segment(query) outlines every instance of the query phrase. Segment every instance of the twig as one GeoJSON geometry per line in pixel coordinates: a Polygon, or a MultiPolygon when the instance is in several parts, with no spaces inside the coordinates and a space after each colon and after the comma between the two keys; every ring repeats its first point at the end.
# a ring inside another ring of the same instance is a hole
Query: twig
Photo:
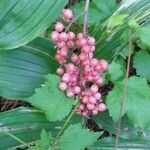
{"type": "Polygon", "coordinates": [[[87,33],[87,28],[88,14],[89,4],[89,0],[86,0],[85,8],[84,13],[84,22],[83,33],[86,37],[87,33]]]}
{"type": "Polygon", "coordinates": [[[63,125],[61,129],[58,133],[54,141],[54,145],[58,144],[57,143],[57,141],[59,137],[64,131],[67,125],[74,114],[76,110],[80,103],[81,102],[78,102],[73,110],[70,114],[67,119],[63,125]]]}
{"type": "Polygon", "coordinates": [[[129,29],[128,34],[129,43],[128,47],[129,45],[128,49],[129,47],[128,53],[127,68],[126,74],[124,87],[123,92],[123,94],[121,100],[120,107],[119,116],[117,128],[116,134],[115,149],[116,150],[117,150],[119,139],[120,130],[121,124],[121,118],[123,113],[124,105],[125,98],[126,96],[127,88],[129,73],[130,66],[131,54],[132,45],[131,36],[131,29],[129,29]]]}
{"type": "Polygon", "coordinates": [[[66,33],[72,25],[78,18],[84,14],[84,12],[82,12],[79,14],[74,18],[73,19],[67,27],[65,31],[66,33]]]}

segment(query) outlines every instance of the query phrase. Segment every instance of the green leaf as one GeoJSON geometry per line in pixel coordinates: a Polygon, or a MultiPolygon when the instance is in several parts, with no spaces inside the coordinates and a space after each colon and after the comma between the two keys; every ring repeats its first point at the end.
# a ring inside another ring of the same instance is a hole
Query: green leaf
{"type": "Polygon", "coordinates": [[[58,87],[59,85],[60,79],[58,76],[49,74],[50,75],[46,76],[46,81],[44,85],[40,88],[36,89],[35,94],[26,100],[29,102],[34,106],[37,108],[38,108],[43,111],[46,115],[49,121],[54,121],[61,120],[68,115],[72,108],[74,102],[73,100],[75,99],[71,98],[68,98],[65,94],[64,92],[60,91],[58,87]]]}
{"type": "Polygon", "coordinates": [[[58,16],[67,3],[69,1],[67,0],[38,0],[9,0],[1,0],[0,11],[0,50],[16,48],[21,46],[27,43],[32,40],[36,37],[43,31],[52,24],[52,23],[58,16]]]}
{"type": "MultiPolygon", "coordinates": [[[[40,138],[40,134],[42,129],[49,130],[47,131],[51,130],[55,135],[58,131],[58,128],[56,128],[56,125],[56,124],[55,124],[48,122],[44,114],[44,113],[41,112],[37,110],[30,108],[22,108],[24,107],[13,110],[0,113],[0,143],[3,143],[1,144],[0,145],[0,149],[3,150],[7,150],[10,148],[17,147],[15,146],[21,145],[20,143],[11,137],[10,137],[4,133],[2,131],[9,132],[17,137],[23,141],[28,143],[36,140],[40,138]]],[[[59,124],[57,124],[57,126],[59,127],[59,124]]]]}
{"type": "Polygon", "coordinates": [[[49,40],[42,38],[38,37],[36,39],[24,46],[16,49],[10,50],[5,51],[7,50],[0,51],[0,95],[6,98],[15,99],[23,99],[23,98],[31,96],[34,92],[35,88],[39,87],[39,86],[45,82],[44,76],[49,73],[54,73],[56,68],[58,67],[58,65],[55,60],[54,57],[55,52],[52,44],[49,40]]]}
{"type": "MultiPolygon", "coordinates": [[[[104,16],[96,6],[91,2],[90,1],[88,16],[88,23],[91,25],[96,23],[100,21],[104,18],[104,16]]],[[[78,3],[71,7],[71,10],[72,8],[74,14],[77,15],[78,15],[83,12],[84,12],[85,2],[86,1],[82,1],[78,3]]],[[[83,23],[84,16],[80,17],[78,20],[82,25],[83,23]]]]}
{"type": "Polygon", "coordinates": [[[123,23],[125,19],[128,15],[126,14],[118,14],[120,15],[115,15],[110,17],[108,21],[108,27],[113,27],[123,24],[123,23]]]}
{"type": "Polygon", "coordinates": [[[108,69],[108,73],[110,77],[111,80],[114,81],[119,80],[119,78],[121,78],[123,74],[123,71],[121,69],[121,65],[117,63],[114,61],[109,65],[108,69]]]}
{"type": "MultiPolygon", "coordinates": [[[[111,34],[109,31],[108,33],[107,25],[108,21],[107,20],[102,23],[100,23],[94,31],[93,35],[96,39],[97,43],[96,46],[95,57],[100,58],[106,59],[110,61],[112,61],[127,44],[128,46],[128,41],[124,41],[124,38],[122,38],[123,32],[128,33],[128,29],[129,27],[127,23],[131,20],[136,20],[138,24],[139,24],[143,27],[145,27],[149,25],[150,20],[149,15],[150,9],[149,4],[149,0],[137,0],[131,1],[125,0],[121,2],[121,3],[117,10],[108,18],[110,18],[113,16],[125,14],[127,14],[128,17],[123,21],[126,22],[121,25],[117,26],[116,26],[111,29],[111,34]]],[[[136,32],[133,32],[132,36],[132,40],[133,39],[136,41],[138,37],[137,36],[136,32]]]]}
{"type": "Polygon", "coordinates": [[[136,70],[137,75],[139,75],[146,78],[146,79],[150,80],[150,54],[147,52],[142,50],[142,51],[137,52],[134,57],[133,63],[133,67],[137,69],[136,70]]]}
{"type": "Polygon", "coordinates": [[[104,0],[99,1],[97,0],[92,0],[94,4],[98,7],[100,11],[104,13],[104,14],[108,16],[108,14],[109,16],[112,11],[113,9],[114,11],[114,7],[115,9],[117,2],[116,4],[116,0],[106,0],[108,1],[104,0]]]}
{"type": "MultiPolygon", "coordinates": [[[[117,148],[119,150],[147,150],[145,149],[149,150],[150,148],[150,143],[148,142],[142,142],[144,143],[137,141],[139,142],[133,141],[131,141],[120,139],[119,140],[117,148]]],[[[92,146],[89,147],[88,150],[109,150],[107,149],[111,150],[114,150],[115,146],[115,143],[116,139],[112,137],[107,137],[98,141],[92,146]]]]}
{"type": "Polygon", "coordinates": [[[141,40],[146,46],[150,47],[150,40],[149,42],[150,34],[150,26],[146,27],[142,27],[137,29],[137,32],[141,40]]]}
{"type": "Polygon", "coordinates": [[[63,150],[81,150],[85,148],[90,145],[91,145],[95,142],[96,142],[97,139],[100,135],[100,133],[89,132],[91,131],[88,129],[83,129],[81,126],[81,124],[73,124],[75,125],[70,125],[65,131],[60,140],[60,149],[63,150]]]}
{"type": "MultiPolygon", "coordinates": [[[[141,142],[148,142],[146,143],[150,142],[150,124],[148,128],[148,129],[135,128],[132,124],[128,119],[127,116],[124,116],[121,121],[121,125],[120,130],[119,137],[125,140],[134,141],[138,142],[139,140],[139,144],[141,142]]],[[[116,123],[114,123],[112,119],[109,115],[108,111],[103,113],[102,113],[98,115],[94,118],[94,120],[99,126],[101,128],[106,131],[107,131],[112,134],[117,135],[117,128],[116,123]]]]}
{"type": "MultiPolygon", "coordinates": [[[[133,76],[135,77],[131,77],[128,79],[128,83],[127,90],[125,98],[124,103],[123,115],[127,114],[128,117],[136,127],[147,128],[150,124],[150,119],[149,121],[150,115],[149,109],[150,105],[150,90],[149,86],[144,78],[133,76]],[[141,88],[142,86],[142,90],[141,88]]],[[[107,106],[109,110],[110,114],[113,118],[113,119],[116,123],[118,120],[120,107],[120,103],[122,99],[122,95],[124,87],[124,81],[121,81],[116,83],[113,89],[108,95],[106,99],[107,106]]]]}
{"type": "Polygon", "coordinates": [[[50,147],[50,143],[52,136],[50,131],[49,133],[47,132],[43,129],[40,136],[41,139],[39,141],[38,139],[37,146],[33,149],[38,150],[48,150],[50,147]]]}

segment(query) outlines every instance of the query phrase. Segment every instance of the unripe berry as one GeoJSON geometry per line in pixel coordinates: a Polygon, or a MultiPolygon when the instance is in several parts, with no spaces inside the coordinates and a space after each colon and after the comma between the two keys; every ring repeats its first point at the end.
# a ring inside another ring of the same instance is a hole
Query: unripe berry
{"type": "Polygon", "coordinates": [[[81,51],[85,53],[89,53],[90,51],[90,47],[88,45],[84,45],[81,49],[81,51]]]}
{"type": "Polygon", "coordinates": [[[100,60],[99,62],[103,71],[106,71],[108,68],[108,64],[106,60],[100,60]]]}
{"type": "Polygon", "coordinates": [[[83,36],[83,33],[79,33],[77,34],[77,38],[79,41],[82,37],[83,39],[84,34],[83,36]]]}
{"type": "Polygon", "coordinates": [[[66,95],[69,97],[73,97],[74,95],[73,91],[70,89],[68,91],[67,89],[66,95]]]}
{"type": "Polygon", "coordinates": [[[89,103],[88,102],[88,96],[84,96],[82,99],[82,102],[85,104],[89,103]]]}
{"type": "Polygon", "coordinates": [[[58,68],[56,71],[57,75],[62,76],[64,74],[64,70],[62,68],[58,68]]]}
{"type": "Polygon", "coordinates": [[[61,49],[60,51],[60,55],[64,57],[66,57],[68,55],[68,51],[65,49],[61,49]]]}
{"type": "Polygon", "coordinates": [[[54,42],[58,42],[59,40],[59,33],[55,31],[54,30],[51,34],[51,40],[54,42]]]}
{"type": "Polygon", "coordinates": [[[101,98],[101,94],[99,93],[95,93],[94,95],[96,99],[96,100],[100,100],[101,98]]]}
{"type": "Polygon", "coordinates": [[[67,84],[70,80],[70,75],[67,73],[65,73],[62,77],[62,81],[67,82],[67,84]]]}
{"type": "Polygon", "coordinates": [[[104,103],[100,103],[98,106],[98,110],[101,112],[105,111],[106,109],[106,105],[104,103]]]}
{"type": "Polygon", "coordinates": [[[69,49],[73,49],[74,47],[74,42],[72,41],[67,41],[67,46],[69,49]]]}
{"type": "Polygon", "coordinates": [[[73,90],[75,94],[79,94],[81,92],[81,88],[79,86],[75,86],[73,89],[73,90]]]}
{"type": "Polygon", "coordinates": [[[58,21],[55,25],[55,30],[58,32],[62,32],[64,28],[63,24],[59,22],[58,21]]]}
{"type": "Polygon", "coordinates": [[[67,37],[67,33],[63,32],[59,34],[61,35],[59,37],[60,41],[67,41],[68,35],[67,37]]]}
{"type": "Polygon", "coordinates": [[[69,32],[68,35],[68,40],[74,40],[75,38],[75,34],[73,32],[69,32]]]}
{"type": "Polygon", "coordinates": [[[86,107],[88,108],[86,109],[93,110],[95,106],[92,104],[88,103],[86,107]]]}
{"type": "Polygon", "coordinates": [[[94,96],[90,96],[89,99],[89,103],[94,104],[96,104],[96,98],[94,96]]]}
{"type": "Polygon", "coordinates": [[[88,45],[90,46],[94,46],[95,44],[95,39],[92,37],[88,37],[88,45]]]}
{"type": "Polygon", "coordinates": [[[81,53],[79,56],[79,59],[82,61],[84,61],[87,57],[85,53],[81,53]]]}
{"type": "Polygon", "coordinates": [[[67,84],[65,82],[61,82],[59,85],[59,89],[63,91],[65,91],[67,88],[67,84]]]}
{"type": "Polygon", "coordinates": [[[99,114],[98,113],[98,111],[99,110],[96,109],[92,110],[92,114],[95,115],[99,114]]]}
{"type": "Polygon", "coordinates": [[[81,38],[79,41],[79,46],[82,47],[85,45],[86,45],[87,41],[85,38],[81,38]]]}
{"type": "Polygon", "coordinates": [[[78,108],[80,109],[78,110],[82,110],[86,107],[82,104],[80,104],[78,108]]]}
{"type": "Polygon", "coordinates": [[[87,117],[88,113],[87,115],[87,112],[83,111],[85,112],[82,112],[82,116],[85,117],[87,117]]]}
{"type": "Polygon", "coordinates": [[[79,57],[75,54],[74,53],[71,57],[72,62],[77,63],[79,62],[79,57]]]}
{"type": "Polygon", "coordinates": [[[70,10],[72,9],[64,9],[63,11],[63,15],[66,21],[68,18],[69,20],[72,19],[73,15],[72,11],[70,10]]]}
{"type": "Polygon", "coordinates": [[[97,85],[93,84],[90,89],[91,89],[91,92],[96,93],[97,93],[99,88],[98,87],[97,85]]]}

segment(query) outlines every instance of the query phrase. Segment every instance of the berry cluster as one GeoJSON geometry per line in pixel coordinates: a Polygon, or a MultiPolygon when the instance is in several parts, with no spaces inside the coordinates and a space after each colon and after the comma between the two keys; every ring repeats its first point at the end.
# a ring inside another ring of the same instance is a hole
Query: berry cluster
{"type": "MultiPolygon", "coordinates": [[[[55,44],[55,48],[57,51],[55,58],[58,61],[61,66],[56,70],[56,72],[60,77],[61,75],[61,81],[59,85],[60,90],[64,91],[68,97],[72,97],[77,96],[78,98],[81,102],[79,106],[76,111],[77,114],[81,114],[82,116],[86,117],[92,114],[97,115],[99,111],[100,112],[105,111],[106,107],[104,103],[102,103],[101,95],[99,91],[99,86],[102,84],[103,80],[102,76],[102,72],[106,71],[108,67],[107,61],[105,60],[99,60],[93,57],[93,53],[95,50],[95,39],[92,37],[84,33],[78,33],[76,36],[73,32],[69,31],[64,31],[65,27],[64,26],[61,22],[57,22],[55,25],[55,29],[56,30],[51,33],[51,39],[55,44]]],[[[64,9],[63,14],[64,21],[67,23],[71,22],[73,15],[72,11],[69,9],[64,9]]]]}

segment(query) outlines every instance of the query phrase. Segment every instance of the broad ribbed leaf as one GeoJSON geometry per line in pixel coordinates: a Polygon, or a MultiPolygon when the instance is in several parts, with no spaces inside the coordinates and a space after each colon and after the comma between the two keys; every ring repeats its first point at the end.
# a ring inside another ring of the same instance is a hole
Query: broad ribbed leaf
{"type": "MultiPolygon", "coordinates": [[[[144,143],[144,141],[148,143],[149,141],[150,143],[150,124],[148,128],[148,129],[135,128],[129,120],[129,118],[128,120],[126,115],[125,117],[123,117],[121,121],[121,125],[120,130],[119,137],[125,140],[135,141],[138,142],[139,140],[139,143],[142,142],[144,143]]],[[[115,135],[117,134],[117,128],[116,123],[114,123],[111,117],[110,117],[108,112],[105,112],[98,115],[94,118],[94,122],[95,120],[96,124],[98,124],[100,128],[104,129],[104,130],[109,132],[115,135]]]]}
{"type": "MultiPolygon", "coordinates": [[[[51,123],[53,122],[48,122],[44,114],[40,111],[36,110],[32,108],[26,108],[22,107],[14,110],[9,111],[1,113],[0,114],[0,150],[7,150],[7,149],[21,145],[22,144],[18,142],[4,133],[2,133],[2,131],[6,131],[11,133],[15,136],[19,138],[23,141],[27,143],[32,142],[36,140],[40,139],[40,135],[43,128],[44,129],[49,132],[50,130],[54,138],[58,133],[61,128],[65,122],[65,118],[63,121],[59,122],[51,123]]],[[[80,122],[82,118],[78,115],[74,115],[71,119],[68,124],[69,125],[73,123],[78,123],[80,122]]]]}
{"type": "Polygon", "coordinates": [[[48,131],[50,131],[50,130],[55,134],[57,133],[59,128],[55,128],[56,124],[55,125],[51,123],[48,122],[44,114],[37,110],[32,109],[28,108],[18,108],[20,109],[13,110],[6,112],[0,113],[0,149],[2,150],[6,150],[9,148],[15,147],[16,146],[21,144],[11,137],[10,137],[4,133],[3,132],[3,131],[12,133],[14,135],[19,138],[23,141],[28,143],[36,140],[40,138],[40,136],[42,129],[44,129],[48,131]]]}
{"type": "Polygon", "coordinates": [[[41,32],[51,25],[51,24],[58,16],[59,15],[66,4],[68,0],[1,0],[0,3],[0,50],[16,48],[25,44],[34,39],[41,32]]]}
{"type": "Polygon", "coordinates": [[[20,99],[31,96],[34,92],[35,88],[39,86],[40,84],[44,83],[44,79],[43,77],[50,72],[53,73],[55,72],[55,68],[57,67],[57,63],[54,59],[54,55],[55,51],[54,52],[53,46],[49,41],[43,38],[37,38],[30,43],[26,45],[13,50],[7,50],[0,51],[0,95],[7,98],[16,98],[20,99]]]}
{"type": "MultiPolygon", "coordinates": [[[[150,143],[148,142],[142,142],[144,143],[137,141],[139,142],[135,141],[131,141],[120,139],[119,140],[117,148],[119,150],[149,150],[150,148],[150,143]]],[[[112,137],[108,137],[103,139],[102,139],[98,141],[92,146],[87,149],[88,150],[114,150],[115,145],[115,141],[116,139],[112,137]]]]}
{"type": "MultiPolygon", "coordinates": [[[[149,0],[134,0],[128,1],[130,0],[124,0],[121,4],[119,8],[110,16],[110,18],[116,15],[127,15],[127,18],[125,19],[123,24],[111,29],[111,33],[108,33],[107,30],[107,21],[105,22],[98,28],[93,33],[96,38],[98,42],[97,41],[95,56],[99,58],[105,58],[109,60],[112,60],[114,56],[118,54],[128,43],[128,41],[125,41],[123,36],[124,32],[127,33],[127,28],[128,28],[126,24],[129,20],[133,19],[137,21],[141,26],[146,26],[149,24],[150,18],[149,19],[150,11],[150,5],[149,0]]],[[[137,38],[133,35],[132,34],[133,38],[137,38]]]]}

